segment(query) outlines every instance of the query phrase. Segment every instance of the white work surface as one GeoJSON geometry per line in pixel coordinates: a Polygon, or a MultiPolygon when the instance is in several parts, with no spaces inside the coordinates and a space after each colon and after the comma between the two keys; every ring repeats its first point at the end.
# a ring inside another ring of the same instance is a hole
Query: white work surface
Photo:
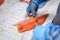
{"type": "MultiPolygon", "coordinates": [[[[32,32],[33,30],[28,31],[23,33],[18,33],[17,28],[16,26],[13,26],[14,24],[23,20],[27,18],[26,15],[26,10],[27,4],[25,3],[21,3],[15,0],[6,0],[3,5],[0,6],[0,40],[33,40],[33,36],[32,38],[33,33],[32,32]]],[[[38,9],[38,13],[37,11],[38,15],[39,17],[40,16],[46,13],[49,13],[49,15],[44,24],[42,25],[45,25],[47,23],[52,22],[53,19],[56,14],[58,6],[60,0],[52,0],[48,2],[47,2],[45,6],[41,9],[38,9]],[[39,15],[39,14],[40,14],[41,15],[39,15]]]]}

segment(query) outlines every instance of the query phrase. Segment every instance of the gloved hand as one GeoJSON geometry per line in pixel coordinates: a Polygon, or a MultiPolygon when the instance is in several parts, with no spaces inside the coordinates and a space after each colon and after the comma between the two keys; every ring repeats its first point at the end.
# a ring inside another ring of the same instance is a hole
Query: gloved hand
{"type": "Polygon", "coordinates": [[[44,26],[36,26],[36,27],[33,31],[33,36],[34,40],[60,40],[60,26],[58,25],[54,25],[53,23],[49,23],[44,26]]]}
{"type": "Polygon", "coordinates": [[[47,0],[32,0],[28,7],[27,8],[27,15],[30,16],[36,16],[37,15],[36,11],[37,13],[38,7],[39,5],[40,7],[38,8],[41,8],[49,1],[47,0]]]}
{"type": "Polygon", "coordinates": [[[46,27],[42,26],[36,26],[36,27],[33,31],[33,40],[46,40],[47,35],[46,34],[46,27]]]}
{"type": "Polygon", "coordinates": [[[32,16],[36,16],[38,14],[36,13],[38,9],[38,5],[34,4],[36,3],[31,2],[27,8],[26,12],[27,10],[27,14],[30,18],[32,16]]]}

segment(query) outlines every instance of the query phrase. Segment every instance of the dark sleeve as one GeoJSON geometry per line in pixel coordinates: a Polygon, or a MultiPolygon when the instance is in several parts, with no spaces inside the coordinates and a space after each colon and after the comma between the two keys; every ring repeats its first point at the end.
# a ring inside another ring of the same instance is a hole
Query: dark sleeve
{"type": "Polygon", "coordinates": [[[54,24],[56,25],[60,25],[60,3],[57,10],[57,13],[53,21],[54,24]]]}

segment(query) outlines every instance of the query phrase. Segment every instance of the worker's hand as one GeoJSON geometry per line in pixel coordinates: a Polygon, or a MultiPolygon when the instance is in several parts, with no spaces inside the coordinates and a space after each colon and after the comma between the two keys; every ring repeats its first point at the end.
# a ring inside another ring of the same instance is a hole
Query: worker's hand
{"type": "Polygon", "coordinates": [[[43,26],[36,26],[36,27],[33,31],[33,39],[36,40],[46,40],[46,35],[47,37],[46,33],[46,30],[47,28],[43,26]]]}
{"type": "Polygon", "coordinates": [[[29,17],[34,16],[38,15],[37,14],[36,11],[37,13],[38,5],[34,4],[36,3],[31,2],[27,8],[26,11],[27,9],[27,14],[29,17]]]}
{"type": "Polygon", "coordinates": [[[36,26],[36,28],[34,28],[33,32],[33,36],[34,40],[60,40],[60,26],[58,25],[54,25],[53,23],[49,23],[44,26],[36,26]]]}

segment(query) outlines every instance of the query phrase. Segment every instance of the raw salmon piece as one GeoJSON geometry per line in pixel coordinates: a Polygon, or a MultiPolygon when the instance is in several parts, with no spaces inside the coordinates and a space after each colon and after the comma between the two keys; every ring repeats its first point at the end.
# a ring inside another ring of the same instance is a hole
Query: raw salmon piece
{"type": "Polygon", "coordinates": [[[20,2],[24,2],[24,0],[20,0],[20,2]]]}
{"type": "Polygon", "coordinates": [[[28,0],[30,1],[26,1],[27,4],[31,3],[32,0],[28,0]]]}
{"type": "Polygon", "coordinates": [[[37,18],[37,25],[42,25],[45,21],[49,14],[44,14],[46,15],[43,15],[37,18]]]}
{"type": "Polygon", "coordinates": [[[39,17],[35,18],[37,17],[30,17],[30,18],[16,24],[16,25],[18,29],[18,32],[24,32],[32,29],[35,28],[36,24],[38,25],[42,25],[45,21],[48,16],[48,14],[44,14],[46,15],[43,15],[39,17]]]}
{"type": "Polygon", "coordinates": [[[28,4],[33,0],[20,0],[20,2],[26,2],[28,4]]]}
{"type": "Polygon", "coordinates": [[[18,31],[21,32],[22,32],[33,29],[35,26],[36,18],[32,17],[30,18],[25,20],[16,24],[17,28],[18,26],[18,31]]]}
{"type": "Polygon", "coordinates": [[[1,6],[4,2],[4,0],[0,0],[0,4],[1,6]]]}

